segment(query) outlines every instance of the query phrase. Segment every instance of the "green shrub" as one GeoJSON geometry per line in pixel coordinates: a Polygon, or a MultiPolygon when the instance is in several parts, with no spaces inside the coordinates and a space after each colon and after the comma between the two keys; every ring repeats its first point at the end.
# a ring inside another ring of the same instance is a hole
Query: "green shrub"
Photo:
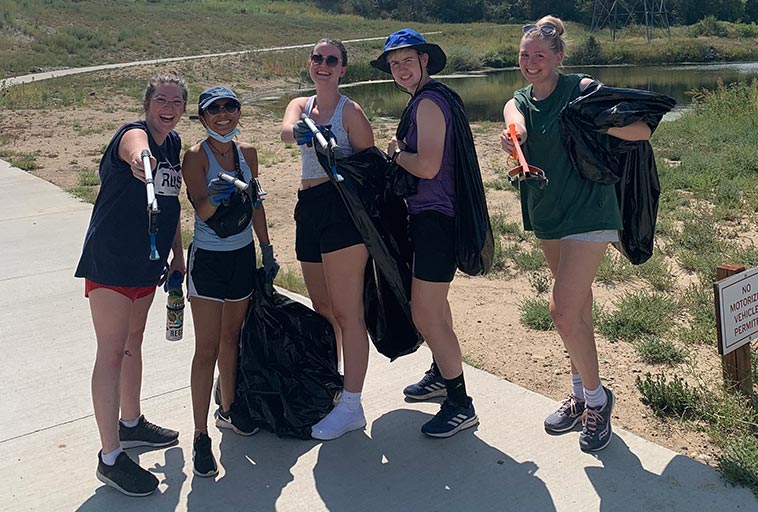
{"type": "Polygon", "coordinates": [[[623,340],[633,341],[646,334],[657,335],[667,332],[673,324],[673,316],[678,310],[678,306],[670,296],[656,293],[639,292],[625,292],[615,304],[618,309],[611,313],[601,315],[597,323],[598,330],[611,341],[623,340]]]}
{"type": "Polygon", "coordinates": [[[670,382],[664,374],[657,374],[654,379],[650,373],[646,373],[644,380],[637,376],[636,381],[636,386],[642,395],[643,403],[651,407],[658,416],[693,417],[700,397],[698,392],[692,388],[679,377],[675,375],[670,382]]]}
{"type": "Polygon", "coordinates": [[[655,336],[649,335],[645,335],[633,342],[635,348],[640,355],[643,361],[650,364],[667,364],[672,366],[685,361],[688,353],[686,350],[678,347],[671,341],[655,336]]]}
{"type": "Polygon", "coordinates": [[[529,328],[537,330],[546,331],[555,329],[549,311],[549,302],[545,299],[527,299],[519,305],[520,314],[520,320],[523,325],[529,328]]]}
{"type": "Polygon", "coordinates": [[[754,436],[745,436],[729,441],[718,461],[717,470],[729,481],[734,484],[743,485],[751,489],[758,497],[758,439],[754,436]]]}

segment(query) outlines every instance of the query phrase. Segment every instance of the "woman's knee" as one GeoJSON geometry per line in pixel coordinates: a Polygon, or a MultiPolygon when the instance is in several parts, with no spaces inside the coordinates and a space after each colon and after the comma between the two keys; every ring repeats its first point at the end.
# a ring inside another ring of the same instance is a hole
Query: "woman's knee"
{"type": "Polygon", "coordinates": [[[196,343],[195,351],[193,358],[194,362],[203,365],[215,365],[218,357],[219,347],[217,343],[212,343],[196,343]]]}
{"type": "Polygon", "coordinates": [[[553,301],[550,305],[549,313],[557,331],[564,336],[571,335],[580,329],[583,321],[582,316],[582,311],[571,307],[564,307],[561,303],[553,301]]]}

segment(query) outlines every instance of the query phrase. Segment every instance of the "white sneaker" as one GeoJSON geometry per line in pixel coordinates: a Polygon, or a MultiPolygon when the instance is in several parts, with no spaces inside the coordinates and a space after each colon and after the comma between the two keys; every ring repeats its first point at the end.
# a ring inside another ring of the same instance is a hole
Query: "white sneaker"
{"type": "Polygon", "coordinates": [[[363,409],[360,403],[357,410],[351,411],[341,400],[330,413],[312,427],[312,438],[320,440],[334,440],[351,431],[361,429],[366,426],[366,421],[363,409]]]}

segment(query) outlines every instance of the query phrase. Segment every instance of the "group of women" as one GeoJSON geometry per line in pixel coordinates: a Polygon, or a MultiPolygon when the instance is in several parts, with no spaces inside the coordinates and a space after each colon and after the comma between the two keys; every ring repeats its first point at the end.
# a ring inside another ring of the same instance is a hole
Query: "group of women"
{"type": "MultiPolygon", "coordinates": [[[[76,275],[84,278],[97,340],[97,353],[92,378],[93,403],[103,449],[98,453],[97,478],[128,495],[145,496],[157,489],[158,480],[121,451],[134,446],[164,447],[176,443],[179,433],[148,422],[140,412],[141,346],[147,313],[162,275],[176,271],[186,273],[197,342],[190,375],[194,422],[193,471],[198,476],[214,476],[218,471],[207,426],[214,369],[218,363],[222,404],[215,413],[216,425],[246,436],[256,433],[246,410],[234,403],[239,332],[252,294],[256,258],[253,231],[260,245],[266,277],[272,280],[278,269],[268,235],[264,207],[256,204],[249,224],[236,234],[219,234],[210,221],[235,192],[234,186],[218,178],[219,172],[235,174],[248,184],[259,174],[255,147],[235,142],[242,106],[234,91],[218,85],[202,92],[198,101],[198,116],[208,136],[187,150],[179,164],[181,141],[174,129],[187,106],[187,84],[176,75],[166,74],[151,78],[143,97],[144,119],[121,127],[110,142],[100,163],[101,184],[76,275]],[[149,150],[160,211],[156,243],[159,260],[149,260],[142,150],[149,150]],[[178,196],[183,177],[195,212],[194,237],[185,263],[182,247],[178,196]]],[[[516,91],[503,110],[506,126],[514,124],[529,161],[547,172],[551,184],[543,189],[526,181],[520,184],[524,226],[538,237],[555,280],[549,311],[571,359],[571,394],[544,422],[549,433],[570,432],[581,420],[580,449],[598,451],[610,442],[614,394],[600,382],[592,319],[592,282],[608,243],[617,240],[621,222],[612,188],[580,179],[560,143],[557,120],[560,109],[583,92],[591,78],[559,73],[565,50],[562,20],[549,16],[523,28],[518,64],[529,85],[516,91]]],[[[410,303],[413,322],[433,352],[433,365],[420,381],[403,391],[414,400],[445,396],[440,412],[420,428],[429,437],[448,437],[479,422],[464,381],[460,350],[447,297],[456,269],[455,238],[455,131],[452,119],[458,113],[431,77],[443,69],[447,59],[442,49],[411,29],[391,33],[373,66],[389,74],[409,96],[410,127],[402,138],[391,138],[386,149],[393,163],[419,179],[416,194],[407,198],[410,237],[414,253],[410,303]]],[[[347,50],[339,40],[321,39],[311,50],[308,65],[316,95],[296,98],[289,103],[282,122],[281,140],[300,145],[302,168],[296,210],[296,253],[313,307],[333,325],[344,374],[344,390],[333,410],[312,427],[312,438],[329,441],[366,425],[360,397],[368,365],[369,348],[363,309],[363,284],[368,251],[346,208],[309,144],[313,135],[300,117],[305,114],[319,125],[329,125],[343,157],[376,145],[371,126],[360,106],[340,93],[338,86],[348,64],[347,50]]],[[[642,122],[608,131],[610,135],[631,141],[649,139],[650,129],[642,122]]],[[[500,144],[509,154],[515,147],[503,131],[500,144]]]]}

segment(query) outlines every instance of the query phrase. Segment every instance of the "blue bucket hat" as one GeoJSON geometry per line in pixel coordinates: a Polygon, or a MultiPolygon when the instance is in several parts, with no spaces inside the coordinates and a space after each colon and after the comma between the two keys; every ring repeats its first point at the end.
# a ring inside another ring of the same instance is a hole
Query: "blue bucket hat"
{"type": "Polygon", "coordinates": [[[198,101],[198,115],[201,115],[206,108],[216,100],[226,98],[235,100],[238,104],[240,102],[237,96],[230,88],[223,86],[213,86],[201,92],[198,101]]]}
{"type": "Polygon", "coordinates": [[[391,34],[386,40],[384,45],[383,52],[376,60],[371,61],[371,66],[384,72],[391,73],[390,66],[386,59],[389,53],[396,50],[407,48],[413,48],[422,53],[427,53],[429,57],[427,68],[429,74],[432,75],[438,73],[445,67],[446,61],[446,56],[442,49],[436,44],[428,43],[424,37],[417,31],[410,29],[403,29],[391,34]]]}

